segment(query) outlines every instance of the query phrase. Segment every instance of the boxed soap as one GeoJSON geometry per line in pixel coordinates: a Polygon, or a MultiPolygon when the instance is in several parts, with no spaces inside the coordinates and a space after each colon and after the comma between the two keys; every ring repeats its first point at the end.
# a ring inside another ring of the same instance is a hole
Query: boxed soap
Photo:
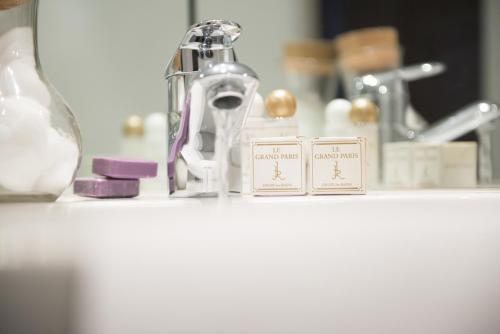
{"type": "Polygon", "coordinates": [[[452,142],[439,144],[416,142],[398,142],[394,143],[386,143],[383,150],[384,156],[384,182],[386,186],[397,188],[436,188],[440,187],[449,188],[467,188],[476,186],[477,176],[477,144],[474,142],[452,142]]]}
{"type": "Polygon", "coordinates": [[[319,137],[311,139],[309,151],[309,193],[314,194],[366,194],[366,139],[361,137],[319,137]]]}
{"type": "Polygon", "coordinates": [[[251,192],[255,195],[304,195],[306,192],[306,162],[305,143],[303,137],[274,137],[272,138],[252,138],[250,143],[251,179],[251,192]]]}
{"type": "Polygon", "coordinates": [[[441,180],[441,186],[449,188],[454,188],[458,187],[463,188],[469,188],[476,187],[477,185],[478,147],[476,142],[451,142],[443,145],[443,148],[441,154],[441,171],[442,175],[441,180]]]}

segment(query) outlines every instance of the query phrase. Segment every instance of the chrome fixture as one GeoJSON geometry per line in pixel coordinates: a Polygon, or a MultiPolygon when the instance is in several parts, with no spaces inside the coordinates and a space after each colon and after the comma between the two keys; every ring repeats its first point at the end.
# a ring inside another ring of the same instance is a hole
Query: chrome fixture
{"type": "Polygon", "coordinates": [[[362,96],[372,99],[380,108],[380,118],[379,122],[380,134],[380,141],[382,145],[387,142],[407,140],[411,140],[415,138],[416,133],[424,130],[427,126],[426,122],[411,106],[407,82],[418,80],[437,75],[445,71],[445,65],[438,62],[430,62],[407,66],[387,71],[373,73],[355,76],[347,80],[346,89],[346,93],[350,99],[362,96]]]}
{"type": "Polygon", "coordinates": [[[226,195],[228,191],[239,192],[241,185],[241,177],[239,149],[239,132],[245,121],[248,110],[256,91],[259,82],[256,74],[248,67],[238,63],[232,44],[239,36],[241,28],[237,23],[224,20],[207,20],[192,26],[188,30],[170,62],[166,71],[168,90],[167,94],[168,122],[168,140],[169,144],[168,161],[169,192],[173,196],[181,197],[226,195]]]}
{"type": "Polygon", "coordinates": [[[465,135],[470,132],[475,131],[477,135],[479,147],[478,158],[479,181],[483,184],[489,184],[493,179],[493,160],[492,133],[495,129],[495,123],[500,117],[500,111],[498,105],[487,101],[478,101],[467,106],[461,109],[432,125],[425,131],[418,134],[415,139],[420,142],[439,144],[455,140],[465,135]]]}

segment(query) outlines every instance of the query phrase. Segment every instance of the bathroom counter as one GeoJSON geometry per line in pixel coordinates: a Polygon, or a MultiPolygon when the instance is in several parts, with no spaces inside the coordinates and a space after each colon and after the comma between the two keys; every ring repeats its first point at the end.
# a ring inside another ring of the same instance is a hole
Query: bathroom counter
{"type": "Polygon", "coordinates": [[[69,195],[52,204],[0,204],[0,311],[2,288],[9,287],[9,291],[25,291],[27,282],[17,279],[33,272],[54,272],[71,290],[56,289],[72,307],[60,307],[60,299],[44,295],[43,309],[56,309],[81,333],[358,333],[435,333],[443,334],[500,333],[500,189],[478,189],[458,191],[437,190],[427,191],[373,192],[365,196],[250,197],[234,198],[228,207],[213,199],[169,199],[164,195],[147,195],[136,199],[114,200],[83,199],[69,195]],[[14,274],[16,284],[1,278],[6,272],[14,274]],[[68,309],[75,313],[68,317],[68,309]]]}
{"type": "Polygon", "coordinates": [[[349,195],[285,196],[234,196],[223,203],[216,198],[171,198],[165,193],[152,192],[141,195],[135,198],[113,199],[98,199],[81,197],[68,193],[63,195],[55,203],[0,203],[0,219],[5,213],[13,214],[17,213],[17,217],[22,219],[32,217],[41,218],[45,215],[69,214],[73,211],[79,211],[83,209],[110,211],[115,209],[136,210],[142,208],[202,208],[209,210],[227,209],[258,206],[278,205],[283,206],[291,205],[308,206],[331,204],[353,204],[357,205],[370,204],[375,204],[382,201],[386,204],[394,201],[399,202],[418,201],[412,204],[423,204],[419,201],[429,202],[435,201],[439,202],[473,200],[500,201],[500,187],[498,188],[484,188],[457,190],[440,189],[426,190],[405,190],[391,191],[387,190],[371,191],[365,195],[349,195]]]}

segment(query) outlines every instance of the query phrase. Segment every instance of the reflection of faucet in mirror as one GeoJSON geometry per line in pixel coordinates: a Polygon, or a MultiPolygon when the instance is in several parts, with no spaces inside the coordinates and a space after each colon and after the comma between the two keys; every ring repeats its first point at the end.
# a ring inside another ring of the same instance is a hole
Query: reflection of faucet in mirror
{"type": "Polygon", "coordinates": [[[437,75],[444,72],[445,68],[444,64],[437,62],[406,66],[382,72],[377,72],[353,77],[351,86],[347,90],[351,98],[362,96],[368,97],[378,104],[380,111],[379,129],[380,128],[381,143],[413,139],[416,133],[425,129],[427,125],[425,121],[414,109],[411,105],[409,95],[407,82],[413,81],[437,75]]]}
{"type": "Polygon", "coordinates": [[[169,190],[172,195],[181,197],[200,196],[214,196],[219,192],[224,195],[229,191],[238,191],[241,186],[240,159],[237,148],[239,132],[245,120],[248,108],[255,94],[258,84],[257,76],[251,69],[237,62],[233,44],[240,34],[240,26],[234,22],[222,20],[207,20],[192,26],[187,32],[168,66],[166,73],[168,88],[168,140],[169,144],[168,165],[169,190]]]}
{"type": "Polygon", "coordinates": [[[440,74],[446,69],[442,63],[425,63],[409,66],[402,66],[402,48],[399,41],[399,33],[395,27],[387,26],[378,26],[348,31],[336,36],[335,43],[344,91],[349,100],[361,97],[370,98],[379,108],[379,129],[381,146],[387,142],[406,140],[413,138],[416,132],[424,130],[427,125],[426,121],[411,107],[408,86],[408,82],[440,74]]]}
{"type": "Polygon", "coordinates": [[[452,141],[472,131],[476,131],[478,137],[479,147],[479,178],[482,184],[486,184],[492,181],[493,175],[491,138],[492,132],[495,128],[494,121],[500,118],[500,111],[497,105],[486,101],[481,101],[469,105],[461,109],[433,125],[423,132],[416,136],[416,141],[435,144],[440,144],[452,141]]]}

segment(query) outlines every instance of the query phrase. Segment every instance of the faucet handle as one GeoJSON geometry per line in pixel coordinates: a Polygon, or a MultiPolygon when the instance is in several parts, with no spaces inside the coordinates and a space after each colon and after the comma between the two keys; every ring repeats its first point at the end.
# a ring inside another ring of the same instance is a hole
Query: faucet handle
{"type": "Polygon", "coordinates": [[[233,47],[233,43],[240,36],[241,28],[239,24],[228,20],[205,20],[194,25],[189,28],[168,65],[165,75],[166,79],[178,74],[190,74],[210,65],[225,62],[236,62],[236,56],[233,47]]]}
{"type": "Polygon", "coordinates": [[[500,111],[498,105],[491,103],[488,101],[477,101],[459,110],[453,114],[439,121],[417,136],[417,141],[435,143],[442,143],[454,140],[493,121],[500,118],[500,111]]]}
{"type": "Polygon", "coordinates": [[[241,30],[240,24],[227,20],[211,19],[213,20],[205,20],[191,26],[186,33],[179,47],[181,49],[198,49],[202,50],[215,49],[228,47],[232,47],[232,43],[239,37],[241,30]]]}

